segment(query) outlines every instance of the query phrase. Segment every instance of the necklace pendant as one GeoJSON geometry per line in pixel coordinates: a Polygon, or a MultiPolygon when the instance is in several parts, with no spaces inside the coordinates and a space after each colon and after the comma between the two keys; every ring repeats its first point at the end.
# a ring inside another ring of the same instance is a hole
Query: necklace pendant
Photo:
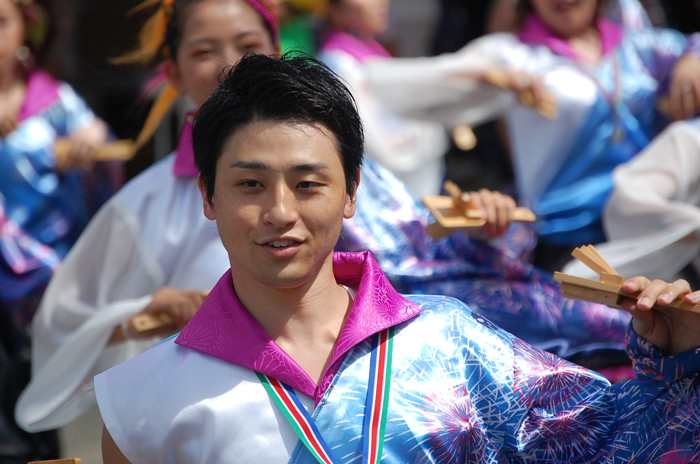
{"type": "Polygon", "coordinates": [[[611,138],[612,141],[618,143],[622,141],[626,138],[626,133],[624,129],[618,126],[616,126],[613,131],[611,138]]]}

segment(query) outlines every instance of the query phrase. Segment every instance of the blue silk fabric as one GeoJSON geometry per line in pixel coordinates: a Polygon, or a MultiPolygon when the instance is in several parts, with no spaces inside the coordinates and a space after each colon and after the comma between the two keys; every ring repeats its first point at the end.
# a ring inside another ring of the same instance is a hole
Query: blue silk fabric
{"type": "Polygon", "coordinates": [[[602,225],[602,211],[613,188],[612,171],[616,166],[629,160],[646,147],[667,121],[656,113],[657,98],[666,92],[670,75],[679,56],[686,52],[697,52],[700,35],[696,34],[688,38],[675,31],[647,28],[641,31],[626,31],[622,44],[594,69],[594,74],[606,92],[605,97],[600,90],[583,124],[570,132],[574,143],[568,153],[562,153],[562,168],[541,196],[531,205],[538,218],[540,226],[538,232],[540,242],[550,245],[574,245],[600,243],[606,241],[602,225]],[[615,60],[619,65],[619,89],[622,93],[622,101],[611,102],[616,87],[615,80],[615,60]]]}
{"type": "Polygon", "coordinates": [[[94,115],[84,102],[65,83],[59,88],[59,98],[37,114],[20,121],[15,131],[0,140],[0,201],[2,236],[0,243],[0,303],[23,312],[20,325],[28,324],[54,268],[67,253],[99,206],[113,191],[111,183],[107,181],[108,169],[98,169],[90,173],[74,172],[61,173],[56,171],[53,147],[57,138],[67,136],[94,120],[94,115]]]}
{"type": "Polygon", "coordinates": [[[355,217],[345,221],[336,251],[370,251],[395,288],[401,293],[451,296],[460,300],[501,327],[537,347],[565,357],[608,350],[624,350],[624,335],[630,319],[628,314],[602,305],[565,299],[559,290],[559,284],[548,275],[521,259],[521,255],[531,249],[534,244],[532,231],[516,225],[504,239],[493,245],[470,239],[460,232],[434,242],[423,228],[434,220],[427,209],[413,197],[393,174],[374,161],[367,159],[362,170],[355,217]]]}
{"type": "MultiPolygon", "coordinates": [[[[391,389],[382,463],[493,463],[643,463],[660,462],[687,463],[700,461],[700,410],[698,372],[700,366],[700,349],[663,359],[657,348],[640,339],[630,330],[628,352],[635,359],[637,379],[611,386],[605,379],[592,372],[534,348],[500,329],[450,297],[408,296],[412,301],[424,308],[424,313],[396,327],[392,365],[391,389]]],[[[369,374],[370,344],[369,338],[353,348],[313,413],[313,418],[339,463],[361,462],[364,408],[369,374]]],[[[295,449],[290,464],[315,464],[315,460],[301,443],[295,449]]]]}

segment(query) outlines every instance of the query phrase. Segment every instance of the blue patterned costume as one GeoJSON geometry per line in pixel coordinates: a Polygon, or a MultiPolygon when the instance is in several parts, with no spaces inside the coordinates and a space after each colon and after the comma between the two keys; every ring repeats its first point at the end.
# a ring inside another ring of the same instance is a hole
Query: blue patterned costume
{"type": "Polygon", "coordinates": [[[459,299],[503,328],[537,347],[564,357],[605,349],[623,350],[625,331],[629,321],[628,314],[601,305],[564,299],[559,290],[559,284],[546,274],[521,259],[520,254],[532,247],[532,233],[517,226],[496,246],[469,239],[461,233],[433,242],[423,228],[433,220],[428,210],[414,198],[393,174],[374,161],[366,159],[361,175],[355,217],[345,220],[336,251],[353,251],[370,250],[392,283],[400,293],[445,295],[459,299]]]}
{"type": "MultiPolygon", "coordinates": [[[[450,298],[430,296],[410,296],[410,300],[425,309],[419,318],[399,326],[395,337],[389,431],[385,439],[383,463],[607,463],[611,462],[640,463],[660,462],[691,463],[700,459],[700,388],[697,371],[700,366],[700,349],[664,360],[656,349],[631,333],[630,353],[637,361],[637,380],[611,386],[602,378],[589,371],[534,348],[496,327],[450,298]]],[[[314,419],[335,455],[347,463],[354,462],[362,452],[362,422],[353,419],[364,414],[370,344],[366,340],[349,354],[329,391],[314,412],[314,419]]],[[[307,451],[299,445],[290,463],[314,464],[307,451]]]]}
{"type": "Polygon", "coordinates": [[[628,354],[634,359],[637,379],[612,386],[599,375],[537,349],[497,327],[456,300],[437,296],[401,296],[394,290],[368,253],[337,253],[333,267],[337,283],[358,289],[332,354],[318,384],[262,330],[236,297],[230,272],[226,272],[182,334],[94,378],[96,395],[107,429],[121,451],[133,464],[254,462],[308,464],[317,463],[274,404],[253,371],[273,377],[293,387],[339,463],[361,463],[371,335],[395,326],[390,397],[382,463],[647,463],[656,462],[691,463],[700,460],[699,349],[664,358],[657,348],[628,331],[628,354]]]}
{"type": "Polygon", "coordinates": [[[540,244],[562,246],[599,243],[605,240],[601,219],[603,207],[612,189],[612,170],[618,165],[629,160],[647,145],[663,125],[656,111],[657,98],[665,95],[674,65],[684,53],[697,53],[700,35],[685,37],[676,31],[618,25],[601,17],[598,22],[603,56],[595,66],[579,58],[568,43],[549,30],[536,16],[530,15],[516,34],[490,34],[472,42],[456,53],[427,58],[372,61],[367,64],[368,82],[373,92],[398,114],[442,122],[450,127],[460,123],[475,124],[502,117],[507,125],[519,198],[531,207],[538,217],[540,244]],[[477,75],[493,68],[526,72],[539,78],[557,101],[558,117],[549,120],[520,102],[511,92],[474,79],[456,80],[457,75],[477,75]]]}
{"type": "Polygon", "coordinates": [[[112,184],[89,173],[74,172],[58,173],[55,168],[54,145],[58,137],[66,137],[94,122],[95,116],[82,99],[67,84],[55,81],[43,71],[33,71],[28,78],[25,102],[19,114],[17,129],[0,140],[0,207],[3,211],[2,218],[3,235],[0,241],[0,303],[16,310],[19,325],[23,326],[29,323],[43,290],[59,260],[65,256],[99,206],[112,192],[112,184]]]}

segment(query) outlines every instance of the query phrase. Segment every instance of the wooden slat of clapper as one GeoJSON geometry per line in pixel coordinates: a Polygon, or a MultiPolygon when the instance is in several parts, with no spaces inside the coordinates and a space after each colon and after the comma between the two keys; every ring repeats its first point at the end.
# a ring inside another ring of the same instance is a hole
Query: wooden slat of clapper
{"type": "MultiPolygon", "coordinates": [[[[619,305],[622,298],[638,299],[641,292],[631,293],[624,292],[621,287],[626,278],[619,276],[616,272],[599,254],[592,245],[579,248],[580,252],[575,251],[572,255],[591,267],[596,272],[600,272],[601,280],[597,281],[569,275],[558,272],[554,272],[554,279],[561,283],[561,290],[564,297],[568,298],[596,303],[605,304],[614,308],[621,309],[619,305]]],[[[681,299],[679,299],[666,306],[655,305],[653,308],[661,311],[673,308],[700,313],[700,306],[687,303],[681,299]]]]}
{"type": "Polygon", "coordinates": [[[30,464],[81,464],[81,459],[77,458],[73,459],[62,459],[56,460],[38,461],[34,461],[27,463],[30,464]]]}
{"type": "MultiPolygon", "coordinates": [[[[172,319],[166,313],[150,314],[142,313],[144,314],[138,314],[131,319],[132,325],[137,332],[142,333],[169,325],[173,324],[172,319]]],[[[212,290],[209,289],[201,292],[202,296],[206,298],[212,290]]]]}
{"type": "MultiPolygon", "coordinates": [[[[444,185],[445,190],[450,193],[450,197],[444,196],[427,196],[423,198],[423,202],[437,220],[437,222],[431,224],[424,230],[435,240],[458,231],[465,231],[481,227],[487,223],[483,217],[481,211],[475,208],[471,208],[469,204],[469,195],[461,191],[457,185],[448,180],[444,185]]],[[[526,208],[517,208],[514,212],[514,220],[521,222],[534,222],[536,218],[533,212],[526,208]]]]}
{"type": "Polygon", "coordinates": [[[593,245],[588,245],[583,247],[584,253],[590,256],[603,266],[607,273],[613,275],[619,275],[615,270],[603,257],[595,248],[593,245]]]}

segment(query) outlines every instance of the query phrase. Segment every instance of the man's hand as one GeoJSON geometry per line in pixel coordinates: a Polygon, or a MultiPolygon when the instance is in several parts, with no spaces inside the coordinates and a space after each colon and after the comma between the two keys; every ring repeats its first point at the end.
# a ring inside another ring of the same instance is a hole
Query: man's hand
{"type": "Polygon", "coordinates": [[[689,119],[696,115],[700,110],[700,59],[694,53],[688,53],[680,58],[677,62],[672,72],[669,89],[669,100],[671,117],[675,120],[689,119]]]}
{"type": "Polygon", "coordinates": [[[177,290],[163,286],[159,291],[155,293],[152,302],[140,313],[154,315],[167,314],[174,324],[142,333],[135,330],[130,321],[127,325],[127,329],[129,333],[129,337],[134,339],[147,338],[157,335],[169,335],[182,330],[203,303],[205,296],[200,292],[195,291],[177,290]]]}
{"type": "Polygon", "coordinates": [[[627,299],[622,300],[621,307],[633,315],[633,329],[641,337],[657,346],[667,355],[673,355],[700,347],[700,314],[675,308],[651,309],[655,304],[659,306],[667,306],[679,297],[683,297],[684,301],[691,304],[696,304],[700,302],[700,292],[691,293],[689,283],[684,280],[678,280],[671,284],[661,280],[651,281],[644,277],[634,277],[626,281],[622,288],[625,292],[632,293],[641,292],[637,300],[627,299]]]}
{"type": "Polygon", "coordinates": [[[481,240],[488,240],[503,236],[514,219],[514,214],[516,207],[515,200],[509,196],[496,192],[485,189],[482,189],[477,192],[469,192],[469,200],[468,205],[472,208],[481,209],[483,217],[487,222],[481,229],[469,233],[470,238],[481,240]]]}

